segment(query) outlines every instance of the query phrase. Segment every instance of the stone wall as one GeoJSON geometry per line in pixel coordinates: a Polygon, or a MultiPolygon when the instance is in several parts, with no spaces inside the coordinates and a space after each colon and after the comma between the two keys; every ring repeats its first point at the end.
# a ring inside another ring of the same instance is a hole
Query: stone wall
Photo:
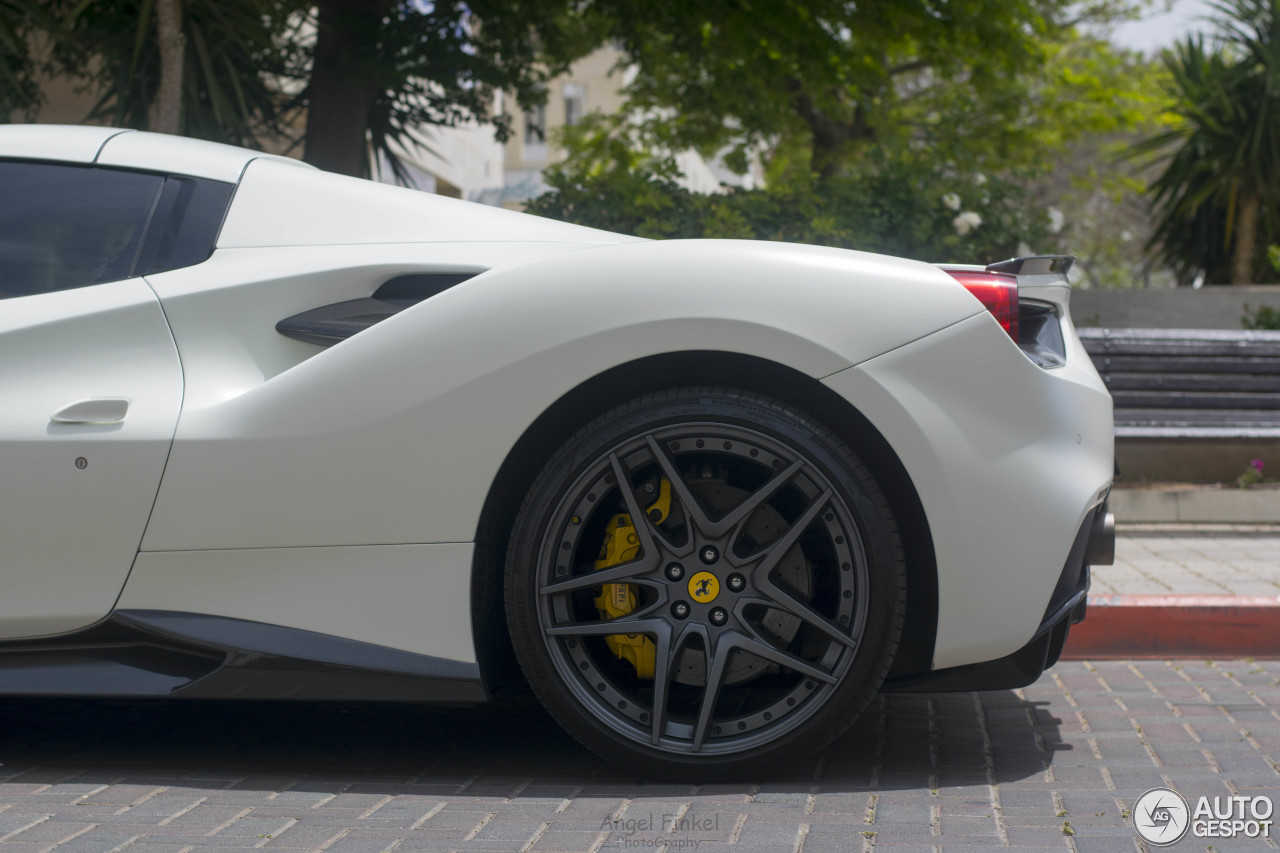
{"type": "Polygon", "coordinates": [[[1235,287],[1217,286],[1200,288],[1103,290],[1074,289],[1071,295],[1071,311],[1073,320],[1078,327],[1240,329],[1245,303],[1255,308],[1264,304],[1280,311],[1280,285],[1235,287]]]}

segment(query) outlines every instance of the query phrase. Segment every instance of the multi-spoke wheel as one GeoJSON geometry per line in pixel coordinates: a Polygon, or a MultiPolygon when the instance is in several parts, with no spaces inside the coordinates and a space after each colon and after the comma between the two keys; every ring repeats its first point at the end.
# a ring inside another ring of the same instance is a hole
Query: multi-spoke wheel
{"type": "Polygon", "coordinates": [[[517,520],[508,556],[506,591],[509,626],[518,657],[532,687],[554,716],[587,746],[608,757],[650,772],[719,775],[758,767],[816,749],[847,728],[878,688],[896,649],[905,609],[905,575],[896,524],[880,488],[849,447],[823,425],[775,400],[724,389],[684,389],[648,396],[619,407],[586,426],[554,456],[532,487],[517,520]]]}

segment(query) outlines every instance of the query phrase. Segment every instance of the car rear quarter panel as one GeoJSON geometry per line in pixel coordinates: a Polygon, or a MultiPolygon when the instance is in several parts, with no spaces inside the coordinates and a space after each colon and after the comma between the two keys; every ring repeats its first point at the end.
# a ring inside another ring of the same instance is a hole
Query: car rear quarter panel
{"type": "Polygon", "coordinates": [[[921,499],[934,540],[938,571],[939,613],[934,668],[942,668],[996,659],[1022,648],[1036,631],[1086,511],[1104,499],[1113,475],[1112,399],[1074,335],[1070,335],[1067,365],[1047,371],[1027,360],[990,315],[984,312],[928,337],[828,377],[824,383],[855,404],[879,428],[905,466],[921,499]]]}
{"type": "MultiPolygon", "coordinates": [[[[278,316],[261,314],[258,299],[283,316],[295,310],[302,279],[315,275],[316,304],[324,304],[333,267],[350,277],[380,267],[378,247],[220,252],[197,272],[154,277],[174,330],[189,388],[157,505],[143,545],[144,551],[455,542],[472,541],[489,483],[524,430],[561,395],[608,368],[651,355],[688,349],[739,352],[784,364],[818,379],[973,315],[980,306],[944,274],[924,265],[842,251],[773,244],[680,241],[604,246],[518,262],[476,277],[329,349],[289,366],[272,327],[278,316]],[[236,299],[204,294],[252,271],[257,283],[291,281],[291,285],[245,286],[236,299]]],[[[448,246],[419,247],[423,261],[449,253],[448,246]]]]}

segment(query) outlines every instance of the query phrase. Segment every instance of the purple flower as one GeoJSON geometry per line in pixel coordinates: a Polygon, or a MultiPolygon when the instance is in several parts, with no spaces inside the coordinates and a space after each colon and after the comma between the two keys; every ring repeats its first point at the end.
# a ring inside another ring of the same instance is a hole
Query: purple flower
{"type": "Polygon", "coordinates": [[[1251,467],[1253,467],[1259,474],[1263,471],[1264,463],[1262,459],[1255,459],[1250,462],[1251,467]]]}

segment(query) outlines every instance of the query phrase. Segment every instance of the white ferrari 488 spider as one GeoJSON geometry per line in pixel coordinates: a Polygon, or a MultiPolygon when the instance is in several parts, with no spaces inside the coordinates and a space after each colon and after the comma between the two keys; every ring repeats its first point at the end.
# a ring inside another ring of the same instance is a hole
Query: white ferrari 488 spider
{"type": "Polygon", "coordinates": [[[649,241],[317,171],[284,158],[179,138],[93,127],[6,126],[0,138],[0,694],[478,702],[528,686],[567,730],[600,754],[646,773],[706,776],[738,773],[817,749],[845,730],[878,691],[1004,689],[1029,683],[1059,656],[1070,624],[1083,617],[1090,563],[1109,562],[1115,536],[1107,504],[1113,471],[1112,402],[1069,322],[1065,257],[1021,258],[988,267],[938,266],[851,251],[756,241],[649,241]]]}

